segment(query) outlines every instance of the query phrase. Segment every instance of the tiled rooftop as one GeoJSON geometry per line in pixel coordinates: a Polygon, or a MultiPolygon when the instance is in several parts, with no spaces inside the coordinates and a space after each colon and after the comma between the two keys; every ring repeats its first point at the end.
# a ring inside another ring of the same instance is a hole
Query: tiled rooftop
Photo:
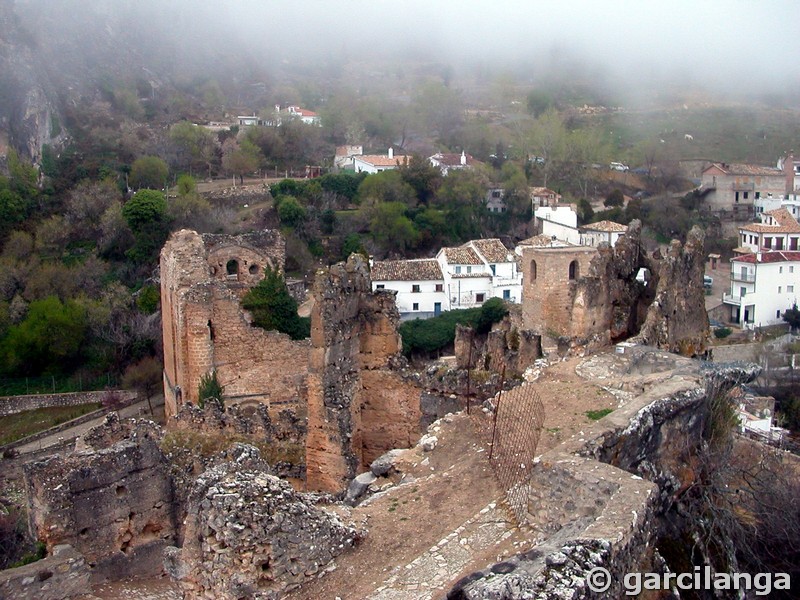
{"type": "Polygon", "coordinates": [[[800,251],[768,251],[760,253],[760,257],[755,253],[746,254],[732,258],[731,260],[737,262],[753,264],[775,263],[782,262],[800,262],[800,251]]]}
{"type": "Polygon", "coordinates": [[[433,281],[444,280],[439,263],[434,259],[411,259],[404,260],[376,261],[371,268],[370,274],[372,281],[433,281]]]}
{"type": "Polygon", "coordinates": [[[628,226],[624,225],[608,220],[604,220],[598,222],[585,225],[581,227],[582,230],[587,231],[614,232],[624,233],[627,232],[628,226]]]}
{"type": "Polygon", "coordinates": [[[501,263],[514,261],[508,257],[511,253],[499,239],[495,238],[475,240],[461,246],[465,247],[472,244],[477,251],[490,263],[501,263]]]}
{"type": "Polygon", "coordinates": [[[405,164],[408,160],[409,157],[405,155],[394,155],[394,158],[389,158],[388,155],[363,155],[359,156],[356,156],[355,159],[372,165],[377,167],[380,166],[396,166],[399,164],[405,164]]]}
{"type": "Polygon", "coordinates": [[[462,265],[482,265],[483,263],[477,253],[471,248],[462,246],[460,247],[445,247],[441,249],[448,263],[462,265]]]}
{"type": "Polygon", "coordinates": [[[744,225],[738,228],[741,230],[758,233],[800,233],[800,225],[784,206],[778,209],[764,213],[772,217],[778,224],[776,225],[769,225],[761,223],[756,223],[744,225]]]}
{"type": "Polygon", "coordinates": [[[713,165],[729,175],[760,176],[782,176],[784,172],[774,167],[769,167],[757,165],[734,163],[713,163],[713,165]]]}

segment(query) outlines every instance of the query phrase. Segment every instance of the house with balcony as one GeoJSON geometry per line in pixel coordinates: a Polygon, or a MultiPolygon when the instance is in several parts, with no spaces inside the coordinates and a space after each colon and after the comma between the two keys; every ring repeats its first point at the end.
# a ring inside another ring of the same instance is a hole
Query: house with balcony
{"type": "Polygon", "coordinates": [[[374,261],[371,270],[372,289],[391,289],[397,291],[396,302],[402,320],[414,318],[429,318],[447,310],[480,306],[488,299],[494,297],[517,303],[521,301],[522,277],[515,255],[505,247],[499,239],[482,239],[468,242],[462,246],[442,248],[434,258],[385,261],[374,261]]]}
{"type": "Polygon", "coordinates": [[[730,212],[736,220],[752,220],[754,213],[754,201],[769,195],[778,196],[786,193],[786,177],[783,169],[773,167],[745,164],[713,163],[702,172],[700,191],[711,210],[730,212]]]}
{"type": "Polygon", "coordinates": [[[729,322],[739,326],[749,328],[781,324],[783,313],[797,304],[800,297],[800,251],[759,250],[751,253],[738,255],[731,259],[730,291],[723,294],[723,304],[730,308],[729,322]]]}
{"type": "Polygon", "coordinates": [[[739,236],[739,246],[733,251],[739,254],[753,253],[758,251],[783,250],[795,251],[800,250],[800,225],[785,206],[781,206],[780,208],[766,212],[761,215],[762,222],[743,225],[738,228],[739,236]]]}

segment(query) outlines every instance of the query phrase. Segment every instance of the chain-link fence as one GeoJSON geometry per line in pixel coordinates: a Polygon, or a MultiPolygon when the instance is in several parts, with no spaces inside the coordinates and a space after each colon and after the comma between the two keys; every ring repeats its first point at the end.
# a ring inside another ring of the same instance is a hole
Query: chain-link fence
{"type": "Polygon", "coordinates": [[[493,356],[489,361],[500,367],[500,381],[497,393],[491,402],[493,410],[488,412],[474,406],[470,412],[471,420],[479,438],[488,449],[488,457],[498,482],[505,493],[508,506],[520,526],[527,522],[527,511],[529,484],[537,448],[545,418],[544,405],[531,383],[525,383],[505,391],[505,370],[499,357],[493,356]]]}

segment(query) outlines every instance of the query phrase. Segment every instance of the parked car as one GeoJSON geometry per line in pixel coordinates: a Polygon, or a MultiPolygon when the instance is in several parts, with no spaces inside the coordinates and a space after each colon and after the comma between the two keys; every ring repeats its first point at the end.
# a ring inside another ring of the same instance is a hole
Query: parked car
{"type": "Polygon", "coordinates": [[[611,162],[609,166],[610,169],[618,171],[625,172],[629,170],[629,167],[619,162],[611,162]]]}
{"type": "Polygon", "coordinates": [[[713,280],[712,276],[704,275],[703,280],[703,284],[704,288],[709,289],[713,286],[713,280]]]}

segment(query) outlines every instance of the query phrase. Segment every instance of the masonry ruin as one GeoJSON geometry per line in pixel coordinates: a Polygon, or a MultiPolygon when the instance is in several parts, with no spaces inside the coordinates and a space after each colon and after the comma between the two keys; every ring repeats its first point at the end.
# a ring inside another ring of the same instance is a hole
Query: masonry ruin
{"type": "Polygon", "coordinates": [[[641,222],[633,221],[613,249],[604,243],[598,248],[562,245],[554,246],[524,247],[522,255],[524,273],[523,296],[523,322],[525,328],[543,336],[545,346],[557,347],[560,352],[586,352],[632,337],[638,342],[690,356],[702,355],[708,344],[708,319],[705,309],[702,279],[705,260],[703,231],[696,227],[689,232],[685,245],[673,240],[665,256],[657,252],[648,256],[641,243],[641,222]],[[639,269],[646,269],[650,276],[644,282],[637,280],[639,269]]]}
{"type": "Polygon", "coordinates": [[[197,403],[200,378],[215,370],[220,383],[225,387],[225,403],[247,405],[265,404],[276,411],[279,406],[304,406],[306,399],[306,382],[309,344],[305,341],[294,341],[284,334],[251,326],[239,302],[246,292],[263,278],[265,267],[283,272],[285,260],[285,241],[278,231],[268,230],[234,236],[198,233],[188,230],[182,230],[171,235],[161,253],[161,289],[164,354],[164,391],[167,418],[175,416],[183,402],[197,403]]]}

